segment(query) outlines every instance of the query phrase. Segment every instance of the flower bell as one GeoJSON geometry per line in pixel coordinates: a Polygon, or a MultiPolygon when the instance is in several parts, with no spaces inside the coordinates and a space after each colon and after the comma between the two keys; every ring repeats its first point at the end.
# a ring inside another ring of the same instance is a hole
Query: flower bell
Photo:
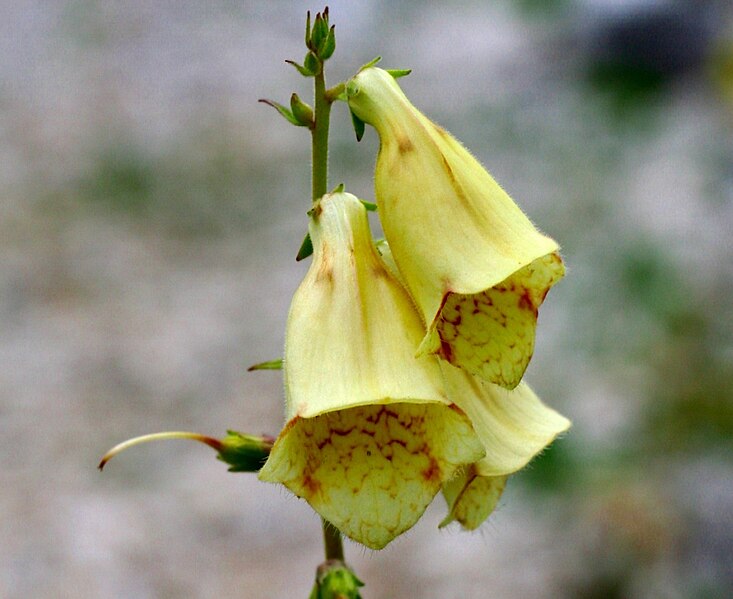
{"type": "Polygon", "coordinates": [[[400,272],[428,328],[418,348],[418,355],[436,354],[450,363],[511,390],[519,383],[533,353],[537,311],[550,288],[565,274],[557,242],[541,234],[479,162],[452,136],[426,118],[411,104],[388,71],[368,66],[349,81],[346,87],[349,106],[356,117],[376,128],[381,142],[375,170],[375,188],[381,223],[400,272]]]}
{"type": "MultiPolygon", "coordinates": [[[[508,476],[523,468],[572,424],[568,419],[544,405],[524,381],[512,390],[487,382],[463,370],[441,362],[446,394],[469,418],[485,449],[485,457],[457,473],[455,477],[443,484],[442,490],[450,512],[439,526],[443,527],[453,521],[458,521],[465,529],[474,530],[491,514],[503,492],[508,476]]],[[[376,245],[383,262],[392,274],[402,282],[390,245],[385,241],[381,241],[376,245]]]]}
{"type": "Polygon", "coordinates": [[[447,364],[441,364],[448,395],[469,417],[486,451],[485,456],[442,487],[450,512],[441,526],[456,520],[469,530],[477,528],[494,509],[503,490],[508,476],[520,470],[571,426],[570,421],[544,404],[524,381],[512,391],[481,380],[471,374],[447,364]]]}
{"type": "Polygon", "coordinates": [[[437,492],[463,466],[479,461],[485,452],[467,416],[446,397],[440,364],[432,355],[415,358],[414,349],[424,334],[422,321],[405,289],[383,265],[372,241],[365,209],[353,194],[335,193],[322,196],[310,214],[309,231],[315,253],[309,271],[293,297],[287,324],[284,363],[287,421],[259,475],[265,481],[282,483],[346,535],[376,550],[415,524],[437,492]]]}

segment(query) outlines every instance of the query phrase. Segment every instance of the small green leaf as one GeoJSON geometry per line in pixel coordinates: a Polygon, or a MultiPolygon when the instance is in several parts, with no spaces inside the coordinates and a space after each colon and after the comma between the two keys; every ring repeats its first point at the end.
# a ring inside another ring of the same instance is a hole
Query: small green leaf
{"type": "Polygon", "coordinates": [[[285,62],[293,66],[302,75],[306,77],[311,77],[315,75],[315,73],[307,69],[306,67],[299,64],[294,61],[290,60],[285,60],[285,62]]]}
{"type": "Polygon", "coordinates": [[[292,124],[298,126],[302,126],[302,125],[288,108],[278,103],[268,99],[261,99],[258,101],[271,106],[274,108],[287,120],[292,124]]]}
{"type": "Polygon", "coordinates": [[[367,211],[377,211],[379,206],[375,203],[360,199],[359,201],[362,203],[367,211]]]}
{"type": "Polygon", "coordinates": [[[389,73],[393,78],[397,79],[408,75],[411,73],[412,69],[386,69],[387,73],[389,73]]]}
{"type": "Polygon", "coordinates": [[[281,370],[283,365],[283,361],[281,357],[277,359],[263,362],[250,366],[247,370],[248,372],[260,370],[281,370]]]}
{"type": "Polygon", "coordinates": [[[352,110],[351,112],[352,122],[356,136],[357,142],[361,141],[365,131],[365,124],[352,110]]]}
{"type": "Polygon", "coordinates": [[[335,34],[335,25],[330,27],[330,29],[326,37],[321,45],[318,50],[318,54],[320,58],[324,61],[331,57],[334,52],[336,47],[335,34]]]}
{"type": "Polygon", "coordinates": [[[309,234],[306,234],[304,239],[296,256],[296,261],[300,261],[310,256],[313,252],[313,248],[311,239],[309,234]]]}
{"type": "Polygon", "coordinates": [[[291,111],[298,124],[302,126],[312,127],[314,125],[313,110],[311,106],[301,100],[297,94],[298,93],[292,93],[290,101],[291,111]]]}
{"type": "Polygon", "coordinates": [[[305,57],[303,65],[306,70],[314,75],[320,73],[321,69],[321,62],[317,56],[312,52],[308,52],[305,57]]]}
{"type": "Polygon", "coordinates": [[[335,187],[331,193],[333,194],[338,193],[343,193],[345,189],[345,187],[344,183],[340,183],[335,187]]]}

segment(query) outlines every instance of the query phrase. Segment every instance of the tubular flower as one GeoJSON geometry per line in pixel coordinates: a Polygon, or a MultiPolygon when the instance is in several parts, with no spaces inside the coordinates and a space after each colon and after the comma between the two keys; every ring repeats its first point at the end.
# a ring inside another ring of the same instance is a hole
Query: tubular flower
{"type": "Polygon", "coordinates": [[[418,349],[418,355],[431,353],[484,379],[512,390],[519,382],[532,356],[538,309],[550,288],[565,274],[557,242],[540,233],[506,193],[472,155],[448,133],[430,121],[412,105],[389,73],[374,67],[364,68],[346,86],[349,105],[355,116],[376,128],[381,142],[375,170],[375,188],[381,223],[401,274],[426,323],[426,331],[418,349]]]}
{"type": "Polygon", "coordinates": [[[449,396],[468,415],[486,451],[486,455],[455,478],[443,485],[443,494],[448,504],[448,516],[441,523],[442,527],[456,519],[467,530],[474,530],[491,514],[500,498],[509,475],[522,469],[539,453],[554,441],[557,436],[570,428],[570,421],[542,403],[526,383],[521,383],[512,391],[481,380],[471,374],[444,363],[442,367],[449,396]]]}
{"type": "MultiPolygon", "coordinates": [[[[462,470],[452,479],[444,483],[442,490],[450,512],[440,525],[442,527],[456,520],[467,530],[474,530],[492,513],[503,491],[509,475],[521,469],[571,426],[570,420],[544,405],[527,384],[522,382],[512,391],[488,382],[442,361],[441,366],[447,396],[467,414],[485,449],[485,456],[477,462],[462,470]]],[[[377,244],[380,256],[391,273],[401,280],[390,246],[385,240],[377,244]]]]}
{"type": "Polygon", "coordinates": [[[449,514],[441,526],[457,519],[466,529],[473,529],[479,526],[493,510],[502,492],[508,476],[520,470],[571,426],[570,421],[544,404],[526,383],[522,382],[512,391],[484,381],[468,373],[444,363],[442,368],[449,397],[468,415],[486,451],[485,456],[453,480],[444,485],[443,492],[449,507],[449,514]]]}
{"type": "Polygon", "coordinates": [[[308,273],[293,297],[287,324],[284,363],[287,421],[259,475],[262,480],[282,483],[346,535],[376,550],[415,524],[444,482],[450,480],[457,470],[480,459],[485,452],[467,416],[447,398],[439,363],[433,356],[414,357],[414,350],[424,333],[422,321],[405,289],[385,267],[374,248],[364,206],[351,194],[337,193],[325,195],[312,210],[309,231],[315,253],[308,273]]]}

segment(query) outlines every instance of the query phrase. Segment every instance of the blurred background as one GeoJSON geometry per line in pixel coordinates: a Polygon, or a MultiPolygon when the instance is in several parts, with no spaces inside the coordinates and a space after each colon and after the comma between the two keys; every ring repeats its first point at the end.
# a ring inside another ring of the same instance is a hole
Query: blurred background
{"type": "MultiPolygon", "coordinates": [[[[293,260],[306,228],[309,199],[309,136],[289,125],[257,98],[286,102],[292,90],[310,98],[309,82],[282,61],[303,59],[304,13],[324,6],[292,1],[157,2],[138,0],[1,1],[0,10],[0,502],[0,597],[106,598],[306,597],[322,553],[320,521],[305,503],[249,474],[230,474],[205,447],[176,441],[141,447],[115,459],[101,476],[95,466],[110,445],[142,433],[183,428],[221,436],[227,428],[276,434],[283,420],[281,374],[245,372],[248,365],[280,356],[289,299],[308,266],[293,260]]],[[[366,583],[364,598],[715,598],[732,596],[733,567],[733,8],[728,1],[578,0],[498,0],[494,2],[330,2],[338,43],[327,77],[336,84],[379,53],[386,68],[413,68],[401,84],[414,103],[468,146],[543,230],[560,241],[570,271],[541,310],[537,352],[526,377],[544,400],[574,421],[572,431],[511,482],[496,512],[477,533],[436,529],[446,507],[439,496],[416,527],[378,554],[347,542],[347,559],[366,583]]],[[[345,105],[336,105],[332,120],[331,181],[368,200],[377,141],[373,130],[357,145],[345,105]]]]}

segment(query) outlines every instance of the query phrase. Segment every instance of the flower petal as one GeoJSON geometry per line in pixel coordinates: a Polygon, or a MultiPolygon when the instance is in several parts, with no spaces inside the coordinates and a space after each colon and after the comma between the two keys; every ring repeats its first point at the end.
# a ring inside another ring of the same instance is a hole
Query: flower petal
{"type": "Polygon", "coordinates": [[[386,268],[374,247],[364,206],[350,193],[325,195],[314,209],[309,229],[314,249],[313,260],[306,276],[293,297],[287,324],[284,364],[287,406],[286,418],[315,416],[333,410],[368,404],[402,401],[450,403],[446,398],[438,361],[432,355],[415,360],[413,351],[425,333],[421,318],[405,288],[386,268]]]}
{"type": "Polygon", "coordinates": [[[486,451],[486,456],[477,463],[477,473],[483,476],[500,476],[513,473],[524,467],[534,457],[550,444],[556,437],[570,427],[570,421],[544,404],[525,382],[510,391],[481,380],[457,368],[443,363],[442,367],[449,396],[469,417],[486,451]]]}
{"type": "Polygon", "coordinates": [[[454,521],[459,522],[465,530],[473,530],[477,528],[486,520],[496,507],[505,487],[508,476],[493,477],[479,475],[476,466],[471,466],[443,485],[442,491],[448,505],[449,511],[445,519],[440,523],[439,528],[444,527],[454,521]]]}
{"type": "Polygon", "coordinates": [[[534,261],[495,286],[480,293],[469,295],[451,293],[447,295],[445,303],[435,324],[435,332],[440,344],[435,353],[450,363],[463,368],[471,373],[509,389],[515,388],[523,376],[534,350],[535,332],[538,309],[550,287],[563,276],[564,266],[558,254],[552,253],[534,261]]]}
{"type": "Polygon", "coordinates": [[[381,549],[395,537],[414,526],[445,480],[451,479],[459,466],[479,459],[483,450],[467,418],[460,410],[446,405],[397,403],[386,406],[365,406],[331,412],[312,418],[296,418],[290,421],[279,437],[264,468],[260,472],[260,480],[281,482],[298,496],[307,500],[316,511],[349,537],[373,549],[381,549]]]}

